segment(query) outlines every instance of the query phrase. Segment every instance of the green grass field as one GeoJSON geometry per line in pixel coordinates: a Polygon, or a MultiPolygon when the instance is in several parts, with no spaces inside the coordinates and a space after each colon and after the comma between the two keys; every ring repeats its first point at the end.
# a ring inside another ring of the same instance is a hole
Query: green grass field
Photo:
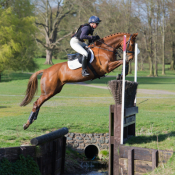
{"type": "MultiPolygon", "coordinates": [[[[38,89],[38,94],[30,104],[25,107],[20,107],[19,105],[24,96],[28,81],[31,75],[27,73],[7,73],[2,75],[2,81],[0,85],[0,147],[19,146],[25,144],[29,144],[31,138],[38,136],[59,128],[68,127],[70,132],[85,133],[104,133],[108,132],[109,118],[109,105],[115,103],[108,89],[102,89],[74,84],[69,84],[65,85],[61,93],[52,98],[43,105],[38,116],[38,118],[28,129],[24,131],[22,126],[27,120],[32,108],[32,104],[38,97],[40,93],[40,89],[38,89]]],[[[137,105],[139,108],[139,113],[137,114],[136,129],[136,137],[131,138],[126,144],[132,146],[174,151],[175,145],[175,84],[174,72],[167,69],[166,70],[167,75],[163,77],[161,76],[157,78],[146,76],[150,73],[146,68],[144,72],[138,72],[138,82],[139,84],[138,89],[163,90],[173,93],[171,94],[156,94],[137,93],[137,105]]],[[[158,168],[154,173],[155,174],[165,173],[170,168],[171,172],[175,172],[175,161],[174,156],[167,165],[162,168],[158,168]]],[[[88,84],[107,87],[107,82],[116,78],[114,77],[108,77],[86,82],[88,84]]],[[[43,59],[37,59],[38,64],[40,64],[40,70],[49,66],[43,64],[43,59]]],[[[114,76],[121,71],[121,67],[118,71],[113,72],[108,76],[114,76]]],[[[128,75],[127,80],[133,81],[132,75],[128,75]]]]}

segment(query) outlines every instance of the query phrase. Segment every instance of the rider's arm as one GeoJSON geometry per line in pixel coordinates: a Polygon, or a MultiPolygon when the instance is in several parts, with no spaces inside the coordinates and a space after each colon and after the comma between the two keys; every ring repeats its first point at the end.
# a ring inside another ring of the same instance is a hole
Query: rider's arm
{"type": "Polygon", "coordinates": [[[86,39],[91,40],[92,38],[92,36],[89,36],[90,32],[89,26],[84,26],[83,28],[82,26],[81,32],[82,30],[80,37],[81,40],[86,39]]]}

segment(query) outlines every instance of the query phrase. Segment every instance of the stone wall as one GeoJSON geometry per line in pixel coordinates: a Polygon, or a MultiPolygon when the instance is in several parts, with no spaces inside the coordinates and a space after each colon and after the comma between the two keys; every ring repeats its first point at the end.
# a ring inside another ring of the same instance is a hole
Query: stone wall
{"type": "Polygon", "coordinates": [[[104,149],[108,149],[109,145],[109,134],[107,133],[103,134],[105,133],[96,134],[98,133],[90,134],[73,133],[67,133],[69,134],[65,135],[67,138],[67,145],[70,146],[78,151],[82,152],[87,147],[85,146],[92,145],[96,145],[99,149],[100,150],[104,149]]]}

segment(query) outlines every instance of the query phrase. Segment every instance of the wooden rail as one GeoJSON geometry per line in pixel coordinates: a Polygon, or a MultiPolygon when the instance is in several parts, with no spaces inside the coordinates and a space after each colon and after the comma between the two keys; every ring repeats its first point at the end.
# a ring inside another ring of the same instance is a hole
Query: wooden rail
{"type": "Polygon", "coordinates": [[[68,133],[68,129],[67,128],[63,128],[58,130],[57,130],[50,133],[35,138],[31,140],[31,144],[35,146],[24,146],[16,147],[0,148],[0,162],[3,158],[7,158],[10,161],[15,161],[20,158],[18,157],[21,155],[27,156],[28,155],[32,157],[37,163],[39,167],[40,171],[42,175],[56,175],[63,174],[64,172],[65,155],[66,147],[66,138],[64,135],[68,133]]]}

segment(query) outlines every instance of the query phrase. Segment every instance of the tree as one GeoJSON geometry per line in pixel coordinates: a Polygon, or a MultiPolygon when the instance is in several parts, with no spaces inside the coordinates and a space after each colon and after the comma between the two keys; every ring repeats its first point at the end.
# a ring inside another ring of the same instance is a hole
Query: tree
{"type": "MultiPolygon", "coordinates": [[[[36,28],[34,24],[35,17],[26,15],[27,11],[22,10],[22,7],[17,11],[14,10],[17,4],[13,4],[13,6],[6,8],[0,8],[0,74],[2,73],[4,69],[21,70],[34,70],[37,66],[33,60],[35,47],[35,43],[34,36],[36,29],[36,28]]],[[[26,6],[25,6],[23,1],[19,0],[17,5],[19,5],[21,1],[26,8],[27,4],[28,4],[28,10],[30,7],[30,3],[27,3],[26,6]]]]}
{"type": "Polygon", "coordinates": [[[62,20],[71,12],[73,8],[73,4],[72,1],[64,0],[51,1],[47,0],[38,0],[36,5],[38,13],[38,17],[36,23],[37,26],[40,31],[44,36],[45,34],[45,41],[41,40],[40,38],[36,38],[37,42],[39,42],[46,50],[46,60],[45,64],[53,64],[52,60],[52,56],[55,49],[57,49],[57,44],[66,37],[72,34],[72,31],[67,31],[65,27],[64,31],[66,31],[66,34],[60,37],[59,38],[59,33],[63,31],[59,30],[59,26],[62,20]],[[56,3],[56,8],[52,8],[54,7],[50,4],[52,3],[56,3]]]}

